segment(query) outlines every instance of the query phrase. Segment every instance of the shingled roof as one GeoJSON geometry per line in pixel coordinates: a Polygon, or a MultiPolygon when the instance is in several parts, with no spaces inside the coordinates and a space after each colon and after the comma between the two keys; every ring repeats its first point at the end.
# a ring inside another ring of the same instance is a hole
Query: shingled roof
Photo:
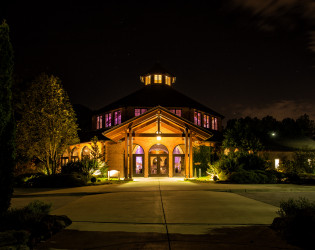
{"type": "Polygon", "coordinates": [[[148,85],[139,90],[104,107],[96,111],[95,113],[98,114],[112,110],[117,108],[126,107],[153,107],[157,106],[168,107],[185,107],[194,108],[211,114],[223,118],[224,116],[204,105],[199,103],[193,99],[179,92],[173,88],[169,86],[163,85],[148,85]]]}

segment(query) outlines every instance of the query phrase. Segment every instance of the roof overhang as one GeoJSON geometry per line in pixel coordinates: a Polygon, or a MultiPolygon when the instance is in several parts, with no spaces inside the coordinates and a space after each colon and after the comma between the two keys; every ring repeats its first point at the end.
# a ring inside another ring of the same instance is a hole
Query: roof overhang
{"type": "Polygon", "coordinates": [[[185,119],[174,114],[165,108],[160,106],[156,106],[148,111],[141,115],[128,120],[123,123],[108,130],[102,133],[103,135],[112,140],[116,142],[125,138],[126,133],[131,133],[135,137],[152,137],[157,135],[142,132],[146,128],[154,126],[158,121],[162,126],[167,128],[173,132],[171,133],[161,135],[164,137],[185,137],[189,133],[191,133],[191,137],[195,140],[203,141],[208,139],[214,135],[212,133],[200,127],[185,119]]]}

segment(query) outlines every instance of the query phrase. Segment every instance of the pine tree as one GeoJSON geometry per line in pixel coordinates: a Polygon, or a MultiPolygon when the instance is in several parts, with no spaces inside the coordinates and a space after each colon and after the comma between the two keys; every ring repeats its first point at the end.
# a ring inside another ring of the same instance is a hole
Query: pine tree
{"type": "Polygon", "coordinates": [[[9,25],[4,21],[0,26],[0,215],[5,212],[10,207],[10,203],[13,192],[13,171],[15,163],[15,126],[12,103],[12,88],[13,58],[13,50],[9,36],[9,25]]]}

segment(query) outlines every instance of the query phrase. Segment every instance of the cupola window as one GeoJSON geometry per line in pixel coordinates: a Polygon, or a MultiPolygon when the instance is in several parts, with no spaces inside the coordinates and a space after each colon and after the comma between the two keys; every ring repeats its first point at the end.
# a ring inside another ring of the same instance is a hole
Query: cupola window
{"type": "Polygon", "coordinates": [[[175,113],[173,114],[177,114],[176,115],[181,117],[182,113],[182,110],[180,109],[170,109],[170,112],[175,113]]]}
{"type": "Polygon", "coordinates": [[[162,75],[154,75],[154,83],[162,83],[162,75]]]}
{"type": "Polygon", "coordinates": [[[145,85],[149,85],[151,82],[151,76],[149,75],[150,76],[146,76],[145,79],[145,85]]]}
{"type": "Polygon", "coordinates": [[[170,86],[171,84],[171,77],[167,76],[165,76],[165,84],[170,86]]]}

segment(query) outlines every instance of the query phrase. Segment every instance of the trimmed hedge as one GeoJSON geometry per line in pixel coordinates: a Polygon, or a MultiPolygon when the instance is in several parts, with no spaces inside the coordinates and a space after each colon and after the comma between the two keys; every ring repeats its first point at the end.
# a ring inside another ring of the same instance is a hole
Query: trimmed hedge
{"type": "Polygon", "coordinates": [[[229,178],[229,181],[240,184],[264,184],[269,183],[274,184],[272,183],[277,183],[277,178],[272,172],[259,170],[250,170],[248,171],[241,169],[239,171],[235,172],[232,173],[229,178]]]}
{"type": "Polygon", "coordinates": [[[41,176],[34,178],[31,179],[26,182],[26,185],[30,187],[53,187],[51,188],[60,187],[75,187],[82,186],[86,185],[85,177],[79,174],[73,173],[75,174],[65,174],[47,175],[41,176]]]}

